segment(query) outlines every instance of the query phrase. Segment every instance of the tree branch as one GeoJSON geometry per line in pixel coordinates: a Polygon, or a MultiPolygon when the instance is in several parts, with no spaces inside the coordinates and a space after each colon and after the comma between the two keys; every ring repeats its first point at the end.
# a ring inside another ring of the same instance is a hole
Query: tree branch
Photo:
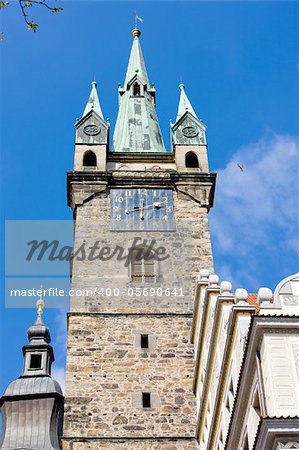
{"type": "Polygon", "coordinates": [[[64,8],[53,6],[53,7],[48,4],[46,0],[18,0],[22,13],[25,23],[26,23],[29,30],[33,30],[35,33],[37,30],[38,24],[31,20],[28,20],[28,15],[25,10],[33,5],[39,5],[43,6],[49,10],[53,13],[56,13],[62,10],[64,8]]]}

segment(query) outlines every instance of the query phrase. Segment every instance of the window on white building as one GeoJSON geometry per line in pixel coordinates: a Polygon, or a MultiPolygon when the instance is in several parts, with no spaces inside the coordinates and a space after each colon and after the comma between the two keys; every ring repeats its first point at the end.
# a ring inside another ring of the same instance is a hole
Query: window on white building
{"type": "Polygon", "coordinates": [[[249,445],[248,436],[246,432],[246,435],[245,435],[243,443],[242,448],[241,450],[249,450],[249,445]]]}
{"type": "Polygon", "coordinates": [[[222,430],[220,433],[218,445],[218,450],[223,450],[224,448],[224,443],[222,430]]]}
{"type": "Polygon", "coordinates": [[[253,403],[253,407],[254,411],[260,420],[261,416],[261,409],[259,397],[258,390],[256,390],[253,403]]]}
{"type": "Polygon", "coordinates": [[[230,412],[232,411],[234,400],[234,391],[232,379],[231,379],[228,392],[227,398],[227,402],[229,406],[227,407],[230,412]]]}

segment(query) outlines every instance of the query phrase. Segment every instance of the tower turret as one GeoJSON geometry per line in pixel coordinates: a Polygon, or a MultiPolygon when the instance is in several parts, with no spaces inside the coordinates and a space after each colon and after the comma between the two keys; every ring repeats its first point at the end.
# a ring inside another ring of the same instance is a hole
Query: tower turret
{"type": "Polygon", "coordinates": [[[178,110],[175,124],[171,124],[171,142],[172,148],[175,154],[176,164],[179,171],[192,171],[209,172],[207,155],[206,134],[205,135],[206,127],[204,124],[198,117],[186,93],[184,84],[180,84],[180,97],[178,110]]]}
{"type": "Polygon", "coordinates": [[[76,129],[75,148],[74,170],[79,171],[83,170],[102,171],[106,171],[106,157],[109,141],[109,123],[105,121],[103,115],[97,91],[97,82],[93,80],[91,92],[82,116],[75,125],[76,129]]]}
{"type": "Polygon", "coordinates": [[[32,450],[50,450],[59,449],[59,438],[62,431],[63,395],[59,384],[51,378],[51,366],[54,360],[53,348],[50,344],[51,340],[49,329],[44,324],[41,316],[43,303],[39,299],[38,304],[38,313],[36,321],[27,331],[29,343],[23,347],[24,367],[22,375],[8,386],[0,401],[3,427],[0,443],[1,450],[27,449],[32,450]]]}

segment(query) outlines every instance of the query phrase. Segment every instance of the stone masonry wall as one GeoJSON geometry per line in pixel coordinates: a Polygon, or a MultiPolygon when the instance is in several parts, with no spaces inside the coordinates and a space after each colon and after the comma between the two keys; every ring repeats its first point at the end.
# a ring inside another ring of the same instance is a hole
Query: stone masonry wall
{"type": "MultiPolygon", "coordinates": [[[[168,313],[174,312],[193,313],[193,296],[192,292],[195,278],[201,268],[213,269],[213,265],[207,209],[183,194],[174,192],[174,212],[178,232],[113,232],[110,228],[110,199],[106,194],[100,197],[95,197],[77,208],[75,234],[75,251],[84,243],[86,248],[90,248],[95,241],[99,241],[100,247],[108,245],[114,248],[119,245],[128,249],[132,245],[133,239],[137,237],[156,240],[158,246],[164,246],[167,250],[169,258],[159,263],[159,276],[154,288],[161,286],[165,288],[183,288],[185,297],[141,297],[116,296],[112,294],[108,296],[89,293],[71,297],[71,311],[88,311],[95,312],[100,311],[129,312],[133,307],[133,312],[158,312],[167,310],[168,313]]],[[[106,261],[96,260],[74,260],[72,286],[76,290],[88,290],[98,288],[110,289],[119,288],[121,293],[129,287],[137,287],[130,280],[130,268],[124,266],[124,261],[118,261],[116,257],[106,261]]]]}
{"type": "MultiPolygon", "coordinates": [[[[87,437],[104,437],[125,438],[152,437],[193,438],[195,433],[195,401],[192,389],[193,361],[193,348],[190,342],[191,317],[180,315],[175,316],[159,315],[112,315],[69,313],[69,324],[64,437],[68,438],[87,437]],[[152,396],[152,408],[142,408],[141,392],[149,392],[152,396]],[[140,334],[148,333],[150,337],[150,349],[142,349],[140,345],[140,334]]],[[[177,447],[181,448],[197,448],[195,447],[177,447]]]]}
{"type": "Polygon", "coordinates": [[[72,185],[72,200],[76,208],[75,239],[75,251],[83,244],[87,247],[95,241],[113,246],[120,245],[129,248],[135,236],[154,238],[168,250],[169,258],[158,263],[158,276],[153,287],[182,288],[185,296],[129,296],[125,294],[104,296],[92,290],[96,288],[117,288],[121,291],[129,287],[145,287],[131,281],[129,268],[115,259],[107,261],[74,260],[72,275],[72,288],[90,291],[71,298],[71,311],[68,318],[68,342],[64,428],[62,450],[131,449],[193,450],[199,448],[195,438],[196,428],[196,414],[195,399],[192,389],[194,355],[190,337],[193,308],[193,290],[195,278],[201,268],[213,269],[213,263],[208,222],[207,187],[193,184],[185,189],[183,185],[173,191],[174,209],[177,231],[169,232],[112,232],[110,225],[110,208],[109,187],[79,183],[72,185]],[[142,406],[142,392],[151,393],[151,408],[142,406]],[[149,349],[141,349],[140,334],[149,334],[149,349]]]}

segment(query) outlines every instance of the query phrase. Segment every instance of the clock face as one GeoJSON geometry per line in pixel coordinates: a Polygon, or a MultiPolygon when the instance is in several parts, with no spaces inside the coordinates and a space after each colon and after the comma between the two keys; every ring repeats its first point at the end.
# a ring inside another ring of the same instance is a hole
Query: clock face
{"type": "Polygon", "coordinates": [[[188,127],[184,127],[182,130],[183,135],[188,138],[193,138],[197,136],[198,135],[198,131],[195,127],[191,126],[186,126],[188,127]]]}
{"type": "Polygon", "coordinates": [[[176,231],[173,209],[173,197],[172,190],[162,189],[143,189],[145,188],[131,189],[111,189],[111,229],[117,231],[165,231],[163,230],[176,231]]]}
{"type": "Polygon", "coordinates": [[[101,130],[97,125],[88,125],[84,127],[84,133],[88,135],[93,136],[99,134],[101,130]]]}

